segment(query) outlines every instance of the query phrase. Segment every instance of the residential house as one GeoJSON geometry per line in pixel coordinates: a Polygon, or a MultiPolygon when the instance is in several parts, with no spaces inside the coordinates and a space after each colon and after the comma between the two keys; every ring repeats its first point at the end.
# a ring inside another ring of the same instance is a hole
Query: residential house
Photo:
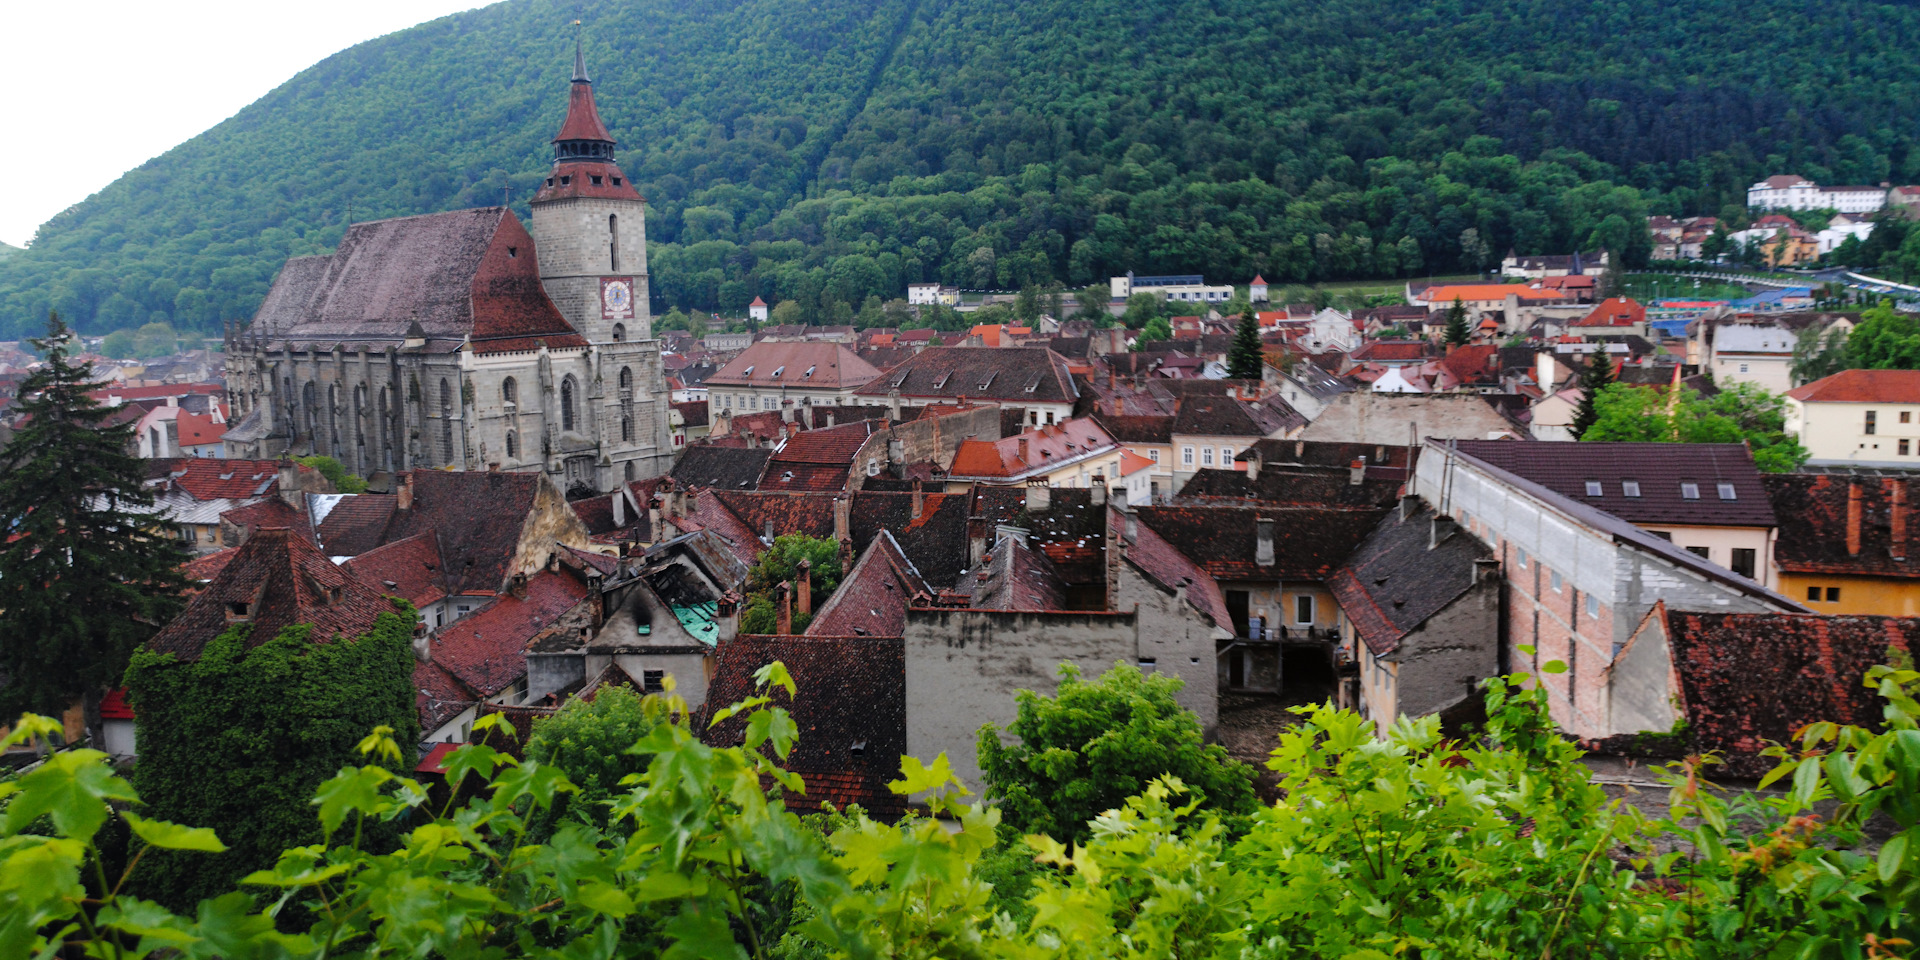
{"type": "Polygon", "coordinates": [[[1763,480],[1780,525],[1773,558],[1779,572],[1779,591],[1821,614],[1873,614],[1895,616],[1920,616],[1920,523],[1915,523],[1909,504],[1920,505],[1920,479],[1908,475],[1876,476],[1817,473],[1767,475],[1763,480]]]}
{"type": "Polygon", "coordinates": [[[1750,382],[1774,393],[1785,393],[1793,388],[1792,369],[1797,338],[1793,331],[1775,324],[1750,318],[1723,317],[1716,319],[1703,319],[1696,327],[1703,348],[1705,369],[1711,373],[1716,383],[1726,385],[1741,382],[1750,382]]]}
{"type": "Polygon", "coordinates": [[[1307,421],[1276,394],[1257,400],[1247,398],[1236,391],[1220,395],[1199,394],[1182,397],[1174,414],[1170,434],[1170,442],[1175,454],[1172,464],[1172,490],[1178,492],[1197,471],[1214,468],[1226,470],[1237,469],[1235,457],[1258,440],[1292,438],[1307,426],[1307,421]]]}
{"type": "MultiPolygon", "coordinates": [[[[1579,737],[1606,737],[1618,732],[1609,717],[1607,688],[1612,664],[1642,619],[1662,600],[1669,608],[1734,613],[1805,613],[1805,607],[1613,514],[1440,441],[1430,441],[1418,460],[1412,491],[1494,550],[1505,582],[1507,605],[1499,671],[1531,673],[1545,689],[1551,714],[1562,729],[1579,737]],[[1564,673],[1543,672],[1541,667],[1553,660],[1565,665],[1564,673]]],[[[1553,451],[1576,449],[1557,444],[1553,451]]]]}
{"type": "Polygon", "coordinates": [[[1920,371],[1848,369],[1786,392],[1785,431],[1796,438],[1811,453],[1809,464],[1846,464],[1864,466],[1912,467],[1920,453],[1920,426],[1915,421],[1920,409],[1920,371]]]}
{"type": "Polygon", "coordinates": [[[223,528],[221,516],[235,509],[284,496],[297,512],[304,507],[304,493],[332,493],[332,484],[312,468],[289,461],[189,458],[149,460],[149,479],[142,485],[156,498],[151,508],[126,506],[122,507],[166,521],[165,532],[194,553],[205,554],[238,545],[223,528]]]}
{"type": "Polygon", "coordinates": [[[704,400],[672,403],[669,415],[673,446],[677,449],[686,447],[689,442],[705,438],[710,433],[710,404],[704,400]]]}
{"type": "Polygon", "coordinates": [[[1576,502],[1604,511],[1738,575],[1776,589],[1781,583],[1771,564],[1778,521],[1764,482],[1745,444],[1681,444],[1582,442],[1574,446],[1482,441],[1458,441],[1452,448],[1543,486],[1576,502]]]}
{"type": "Polygon", "coordinates": [[[768,410],[781,412],[784,419],[790,419],[795,407],[819,404],[837,405],[850,402],[855,390],[877,377],[880,372],[842,343],[764,339],[747,348],[705,381],[711,415],[758,412],[768,410]]]}
{"type": "Polygon", "coordinates": [[[1471,393],[1403,394],[1356,391],[1337,396],[1297,435],[1297,439],[1398,445],[1421,442],[1429,438],[1490,439],[1528,436],[1527,429],[1502,413],[1486,397],[1471,393]]]}
{"type": "Polygon", "coordinates": [[[1125,449],[1092,418],[1076,418],[1038,427],[997,441],[965,439],[959,445],[947,471],[948,481],[1003,486],[1023,486],[1033,482],[1056,487],[1086,488],[1119,477],[1125,449]]]}
{"type": "Polygon", "coordinates": [[[768,321],[770,316],[770,306],[761,296],[756,296],[748,306],[750,320],[755,323],[764,323],[768,321]]]}
{"type": "Polygon", "coordinates": [[[1862,683],[1868,670],[1896,655],[1912,656],[1920,645],[1920,620],[1866,615],[1821,615],[1684,610],[1661,602],[1642,619],[1604,675],[1600,700],[1612,738],[1592,745],[1606,752],[1630,752],[1639,735],[1682,733],[1688,752],[1717,755],[1723,765],[1713,769],[1724,775],[1752,779],[1766,775],[1779,761],[1763,752],[1773,744],[1793,744],[1804,727],[1821,722],[1880,728],[1884,704],[1875,688],[1862,683]]]}
{"type": "Polygon", "coordinates": [[[1473,713],[1481,704],[1480,682],[1499,674],[1499,628],[1502,601],[1498,561],[1491,548],[1418,497],[1407,496],[1385,517],[1342,567],[1329,578],[1328,587],[1340,605],[1343,659],[1357,665],[1357,674],[1343,693],[1345,703],[1358,707],[1383,737],[1400,717],[1473,713]]]}
{"type": "Polygon", "coordinates": [[[1614,297],[1602,301],[1587,315],[1570,323],[1567,333],[1584,338],[1610,338],[1626,336],[1646,337],[1648,333],[1646,308],[1632,298],[1614,297]]]}
{"type": "Polygon", "coordinates": [[[1175,481],[1175,451],[1172,434],[1175,417],[1163,415],[1109,415],[1095,413],[1092,418],[1136,459],[1147,461],[1144,468],[1146,489],[1144,498],[1137,498],[1131,484],[1138,481],[1129,474],[1129,504],[1162,503],[1178,489],[1180,484],[1175,481]]]}
{"type": "Polygon", "coordinates": [[[857,402],[909,406],[959,402],[986,403],[1025,408],[1028,426],[1053,424],[1072,416],[1080,393],[1069,373],[1067,360],[1045,347],[948,347],[920,352],[852,392],[857,402]]]}
{"type": "Polygon", "coordinates": [[[1534,280],[1553,277],[1584,274],[1589,271],[1596,273],[1603,272],[1608,266],[1610,259],[1610,251],[1602,250],[1564,255],[1520,255],[1511,250],[1501,263],[1501,272],[1503,276],[1528,278],[1534,280]]]}
{"type": "Polygon", "coordinates": [[[944,286],[938,282],[908,283],[906,297],[909,306],[920,306],[933,305],[956,306],[961,302],[960,290],[956,287],[944,286]]]}
{"type": "Polygon", "coordinates": [[[1313,363],[1295,362],[1282,365],[1275,362],[1272,351],[1267,351],[1268,360],[1263,369],[1265,382],[1272,388],[1296,411],[1309,422],[1315,419],[1326,406],[1340,395],[1355,390],[1355,384],[1350,380],[1340,377],[1313,363]]]}
{"type": "Polygon", "coordinates": [[[1909,219],[1920,219],[1920,186],[1909,185],[1890,188],[1888,195],[1888,202],[1891,207],[1909,219]]]}

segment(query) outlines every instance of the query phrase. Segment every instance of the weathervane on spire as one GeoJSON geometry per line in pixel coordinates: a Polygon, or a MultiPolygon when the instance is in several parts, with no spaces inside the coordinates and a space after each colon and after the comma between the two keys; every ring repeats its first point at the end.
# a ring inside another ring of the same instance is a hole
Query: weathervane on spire
{"type": "Polygon", "coordinates": [[[572,79],[576,82],[591,82],[585,71],[582,44],[582,20],[577,19],[572,23],[576,28],[576,57],[573,75],[572,79]]]}

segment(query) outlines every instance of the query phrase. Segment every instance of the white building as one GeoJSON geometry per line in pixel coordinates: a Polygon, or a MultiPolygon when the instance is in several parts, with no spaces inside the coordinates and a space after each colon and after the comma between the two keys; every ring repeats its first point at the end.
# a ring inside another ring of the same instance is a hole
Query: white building
{"type": "Polygon", "coordinates": [[[1267,282],[1259,274],[1249,284],[1249,299],[1254,302],[1267,302],[1269,298],[1269,291],[1267,282]]]}
{"type": "Polygon", "coordinates": [[[1152,293],[1169,301],[1192,302],[1224,302],[1233,298],[1235,291],[1232,285],[1207,285],[1201,275],[1137,277],[1130,271],[1126,276],[1109,278],[1112,300],[1123,301],[1138,293],[1152,293]]]}
{"type": "Polygon", "coordinates": [[[1805,210],[1834,209],[1844,213],[1870,213],[1881,209],[1886,202],[1887,186],[1846,186],[1824,187],[1797,175],[1776,175],[1754,184],[1749,188],[1748,206],[1752,208],[1805,210]]]}
{"type": "Polygon", "coordinates": [[[938,283],[910,283],[907,287],[907,301],[910,306],[940,305],[953,306],[960,304],[960,293],[957,287],[945,287],[938,283]]]}
{"type": "Polygon", "coordinates": [[[1856,237],[1862,242],[1866,241],[1873,231],[1874,226],[1873,222],[1840,222],[1837,216],[1836,221],[1826,229],[1819,231],[1816,235],[1819,253],[1823,256],[1833,252],[1849,237],[1856,237]]]}
{"type": "Polygon", "coordinates": [[[763,298],[757,296],[748,306],[750,319],[756,322],[766,322],[769,318],[770,308],[763,298]]]}

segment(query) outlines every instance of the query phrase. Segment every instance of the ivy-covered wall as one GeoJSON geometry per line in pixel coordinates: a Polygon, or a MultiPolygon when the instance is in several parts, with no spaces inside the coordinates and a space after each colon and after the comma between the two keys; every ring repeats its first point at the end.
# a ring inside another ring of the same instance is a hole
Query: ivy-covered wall
{"type": "Polygon", "coordinates": [[[138,760],[132,778],[150,816],[211,826],[228,847],[227,853],[162,856],[153,850],[135,875],[144,895],[166,902],[189,903],[232,886],[249,871],[270,866],[281,849],[323,841],[311,798],[317,786],[345,765],[365,763],[354,747],[378,724],[392,727],[396,741],[407,745],[419,741],[414,700],[411,607],[397,600],[395,613],[382,613],[364,637],[312,643],[309,625],[294,625],[251,650],[246,646],[251,626],[238,624],[207,645],[198,660],[184,663],[171,654],[136,652],[127,674],[128,697],[138,716],[138,760]]]}

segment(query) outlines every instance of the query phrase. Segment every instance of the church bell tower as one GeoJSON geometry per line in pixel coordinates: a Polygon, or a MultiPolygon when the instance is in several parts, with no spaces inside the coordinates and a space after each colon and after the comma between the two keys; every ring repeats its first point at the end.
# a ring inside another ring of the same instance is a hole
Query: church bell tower
{"type": "Polygon", "coordinates": [[[597,112],[592,86],[578,41],[567,116],[555,139],[552,169],[531,204],[531,230],[545,291],[571,324],[592,343],[651,340],[644,216],[645,202],[615,162],[615,143],[597,112]]]}

